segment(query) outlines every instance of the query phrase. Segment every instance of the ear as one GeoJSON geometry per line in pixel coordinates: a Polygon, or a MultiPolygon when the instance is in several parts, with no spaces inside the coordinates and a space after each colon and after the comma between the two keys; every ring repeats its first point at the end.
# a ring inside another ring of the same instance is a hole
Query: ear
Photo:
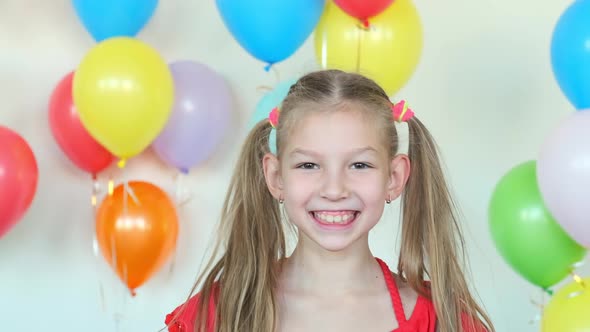
{"type": "Polygon", "coordinates": [[[280,172],[280,163],[278,159],[275,155],[271,153],[266,153],[263,158],[263,170],[266,183],[268,188],[270,192],[277,200],[281,198],[282,194],[283,186],[282,178],[280,172]]]}
{"type": "Polygon", "coordinates": [[[410,174],[410,161],[408,156],[404,154],[396,155],[391,161],[390,168],[390,179],[387,191],[388,189],[389,199],[394,200],[400,196],[404,189],[410,174]]]}

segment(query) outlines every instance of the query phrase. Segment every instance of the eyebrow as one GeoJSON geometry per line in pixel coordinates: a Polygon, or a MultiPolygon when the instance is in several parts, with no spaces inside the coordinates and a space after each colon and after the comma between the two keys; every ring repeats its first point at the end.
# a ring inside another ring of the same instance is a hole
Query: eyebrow
{"type": "MultiPolygon", "coordinates": [[[[310,150],[307,150],[299,148],[296,148],[291,151],[289,155],[293,155],[298,154],[315,157],[319,156],[318,155],[318,153],[310,150]]],[[[360,154],[366,152],[373,152],[378,153],[378,151],[374,148],[370,146],[366,146],[366,147],[357,148],[352,150],[351,153],[353,155],[360,154]]]]}

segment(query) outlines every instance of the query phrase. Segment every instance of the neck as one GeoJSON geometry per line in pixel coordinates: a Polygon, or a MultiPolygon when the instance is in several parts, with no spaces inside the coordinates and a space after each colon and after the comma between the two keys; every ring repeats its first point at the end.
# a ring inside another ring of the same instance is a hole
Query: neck
{"type": "Polygon", "coordinates": [[[327,251],[308,239],[304,239],[302,235],[293,253],[284,263],[281,275],[282,285],[286,290],[306,293],[335,295],[359,291],[366,292],[368,288],[381,287],[382,271],[369,249],[368,238],[363,241],[358,241],[352,247],[337,252],[327,251]]]}

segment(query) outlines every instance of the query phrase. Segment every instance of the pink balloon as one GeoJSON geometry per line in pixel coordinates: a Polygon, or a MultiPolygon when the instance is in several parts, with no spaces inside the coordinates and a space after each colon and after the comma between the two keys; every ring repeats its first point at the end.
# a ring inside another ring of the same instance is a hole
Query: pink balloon
{"type": "Polygon", "coordinates": [[[10,230],[23,216],[30,206],[35,195],[38,179],[38,166],[33,152],[27,143],[19,134],[8,128],[0,126],[0,238],[10,230]]]}
{"type": "Polygon", "coordinates": [[[556,220],[573,239],[583,246],[590,248],[590,110],[573,113],[554,130],[544,142],[538,159],[537,178],[542,196],[548,209],[556,220]]]}
{"type": "Polygon", "coordinates": [[[73,101],[72,94],[72,81],[74,72],[70,72],[64,77],[60,81],[55,88],[51,96],[49,104],[49,122],[52,134],[56,142],[67,157],[79,168],[93,175],[95,175],[103,170],[111,164],[115,158],[108,150],[102,146],[90,135],[81,122],[73,101]]]}

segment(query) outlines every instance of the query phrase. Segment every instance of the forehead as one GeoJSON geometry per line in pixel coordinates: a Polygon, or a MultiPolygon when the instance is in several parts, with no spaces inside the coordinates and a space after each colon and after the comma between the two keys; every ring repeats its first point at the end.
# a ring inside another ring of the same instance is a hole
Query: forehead
{"type": "Polygon", "coordinates": [[[378,150],[384,150],[380,134],[379,126],[375,126],[375,120],[371,118],[359,111],[347,109],[343,110],[307,112],[302,118],[298,119],[292,128],[285,143],[287,152],[298,148],[309,149],[320,152],[327,153],[345,152],[363,147],[370,146],[378,150]]]}

